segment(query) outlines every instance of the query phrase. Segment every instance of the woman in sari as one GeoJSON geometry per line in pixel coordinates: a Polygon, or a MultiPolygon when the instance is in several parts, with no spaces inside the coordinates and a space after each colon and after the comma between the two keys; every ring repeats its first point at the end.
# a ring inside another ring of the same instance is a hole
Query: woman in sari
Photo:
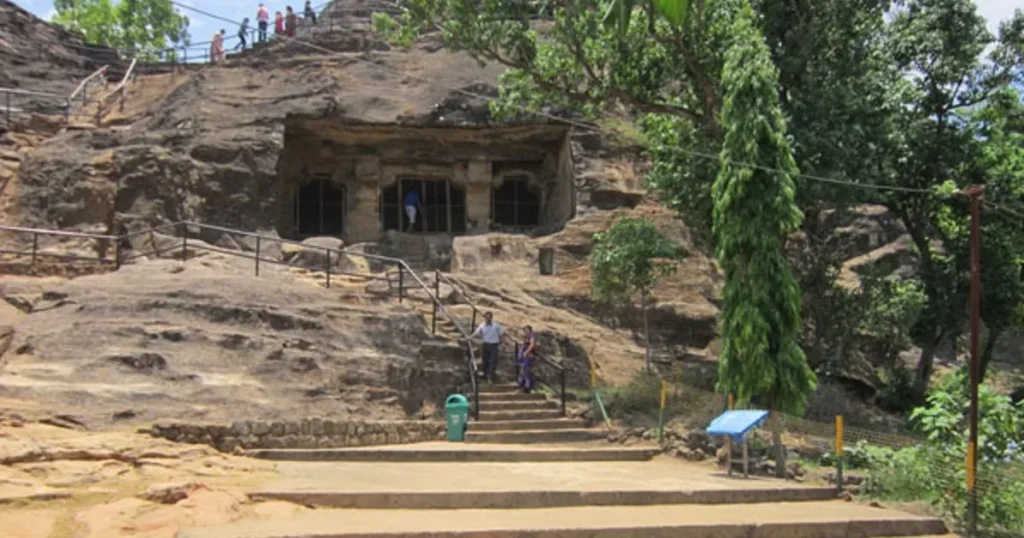
{"type": "Polygon", "coordinates": [[[523,342],[518,346],[517,353],[517,362],[519,373],[517,380],[517,384],[522,391],[529,394],[534,388],[534,380],[532,374],[532,366],[535,359],[535,355],[537,344],[536,336],[531,326],[525,326],[523,342]]]}

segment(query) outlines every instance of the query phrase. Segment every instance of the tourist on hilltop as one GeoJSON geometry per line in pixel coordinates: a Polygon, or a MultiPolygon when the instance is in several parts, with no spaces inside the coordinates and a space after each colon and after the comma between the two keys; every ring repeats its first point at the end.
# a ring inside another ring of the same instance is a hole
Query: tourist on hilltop
{"type": "Polygon", "coordinates": [[[285,28],[284,15],[278,10],[275,15],[275,36],[283,36],[285,33],[285,28]]]}
{"type": "Polygon", "coordinates": [[[418,211],[421,207],[421,200],[417,189],[414,187],[406,194],[403,201],[405,212],[409,222],[406,232],[412,232],[416,221],[418,211]]]}
{"type": "Polygon", "coordinates": [[[311,1],[307,0],[305,4],[304,11],[304,17],[306,25],[315,25],[317,21],[317,16],[314,10],[311,5],[311,1]]]}
{"type": "Polygon", "coordinates": [[[472,339],[479,335],[482,337],[483,343],[481,352],[483,363],[484,375],[488,382],[492,384],[496,383],[496,376],[500,345],[502,341],[504,330],[500,324],[493,322],[493,316],[491,312],[487,312],[483,314],[485,321],[476,328],[470,337],[472,339]]]}
{"type": "Polygon", "coordinates": [[[219,32],[215,33],[211,42],[210,55],[210,59],[211,63],[220,63],[224,58],[224,40],[225,30],[221,29],[219,32]]]}
{"type": "Polygon", "coordinates": [[[260,3],[257,11],[258,31],[258,40],[261,44],[267,41],[267,30],[269,23],[269,11],[262,2],[260,3]]]}
{"type": "Polygon", "coordinates": [[[518,369],[517,384],[524,393],[530,393],[534,387],[534,379],[532,375],[532,366],[536,357],[537,340],[534,332],[531,326],[527,325],[524,330],[523,342],[517,346],[517,363],[518,369]]]}
{"type": "Polygon", "coordinates": [[[287,6],[286,8],[285,27],[286,33],[289,38],[294,38],[296,33],[297,21],[297,16],[294,12],[291,6],[287,6]]]}
{"type": "Polygon", "coordinates": [[[244,18],[238,30],[237,35],[239,39],[239,42],[233,50],[245,50],[247,43],[247,37],[249,30],[249,18],[244,18]]]}

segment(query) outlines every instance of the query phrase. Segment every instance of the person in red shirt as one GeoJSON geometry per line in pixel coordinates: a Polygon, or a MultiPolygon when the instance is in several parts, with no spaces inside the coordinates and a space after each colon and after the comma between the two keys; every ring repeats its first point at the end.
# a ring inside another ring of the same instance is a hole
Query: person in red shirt
{"type": "Polygon", "coordinates": [[[285,24],[285,28],[287,36],[291,38],[294,38],[296,34],[297,22],[297,16],[294,12],[291,6],[287,6],[286,9],[285,24]]]}
{"type": "Polygon", "coordinates": [[[275,15],[275,35],[281,36],[285,34],[285,29],[284,16],[279,10],[275,15]]]}

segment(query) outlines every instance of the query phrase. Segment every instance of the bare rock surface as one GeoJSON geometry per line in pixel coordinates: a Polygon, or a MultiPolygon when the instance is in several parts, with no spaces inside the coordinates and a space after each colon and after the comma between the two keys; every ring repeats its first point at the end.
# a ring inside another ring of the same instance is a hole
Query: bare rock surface
{"type": "Polygon", "coordinates": [[[7,282],[1,293],[25,310],[13,324],[14,338],[0,375],[0,399],[27,413],[42,405],[48,412],[68,414],[83,424],[141,423],[163,418],[192,419],[226,423],[242,419],[357,416],[367,419],[400,419],[457,388],[464,374],[461,351],[437,353],[433,346],[424,346],[427,336],[421,314],[394,301],[372,302],[356,292],[366,283],[348,285],[340,278],[329,291],[277,265],[265,268],[254,278],[249,260],[211,255],[184,263],[162,259],[125,266],[119,271],[34,287],[24,279],[7,282]]]}
{"type": "Polygon", "coordinates": [[[181,528],[231,522],[243,518],[282,517],[304,510],[300,506],[279,502],[251,503],[244,494],[248,489],[277,475],[270,463],[222,454],[210,447],[180,444],[132,433],[119,432],[87,433],[34,423],[15,426],[11,415],[0,415],[0,527],[5,538],[125,538],[130,537],[173,538],[181,528]],[[32,505],[25,505],[31,501],[47,501],[32,505]]]}

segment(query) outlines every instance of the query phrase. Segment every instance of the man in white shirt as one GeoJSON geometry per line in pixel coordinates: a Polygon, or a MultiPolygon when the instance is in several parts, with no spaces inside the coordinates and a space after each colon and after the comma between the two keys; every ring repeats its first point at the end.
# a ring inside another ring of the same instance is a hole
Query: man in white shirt
{"type": "Polygon", "coordinates": [[[484,313],[484,322],[479,325],[474,331],[471,336],[472,339],[479,335],[483,339],[482,354],[483,366],[486,379],[492,384],[496,382],[496,374],[499,352],[499,348],[503,338],[504,330],[499,324],[493,322],[493,317],[491,311],[484,313]]]}

